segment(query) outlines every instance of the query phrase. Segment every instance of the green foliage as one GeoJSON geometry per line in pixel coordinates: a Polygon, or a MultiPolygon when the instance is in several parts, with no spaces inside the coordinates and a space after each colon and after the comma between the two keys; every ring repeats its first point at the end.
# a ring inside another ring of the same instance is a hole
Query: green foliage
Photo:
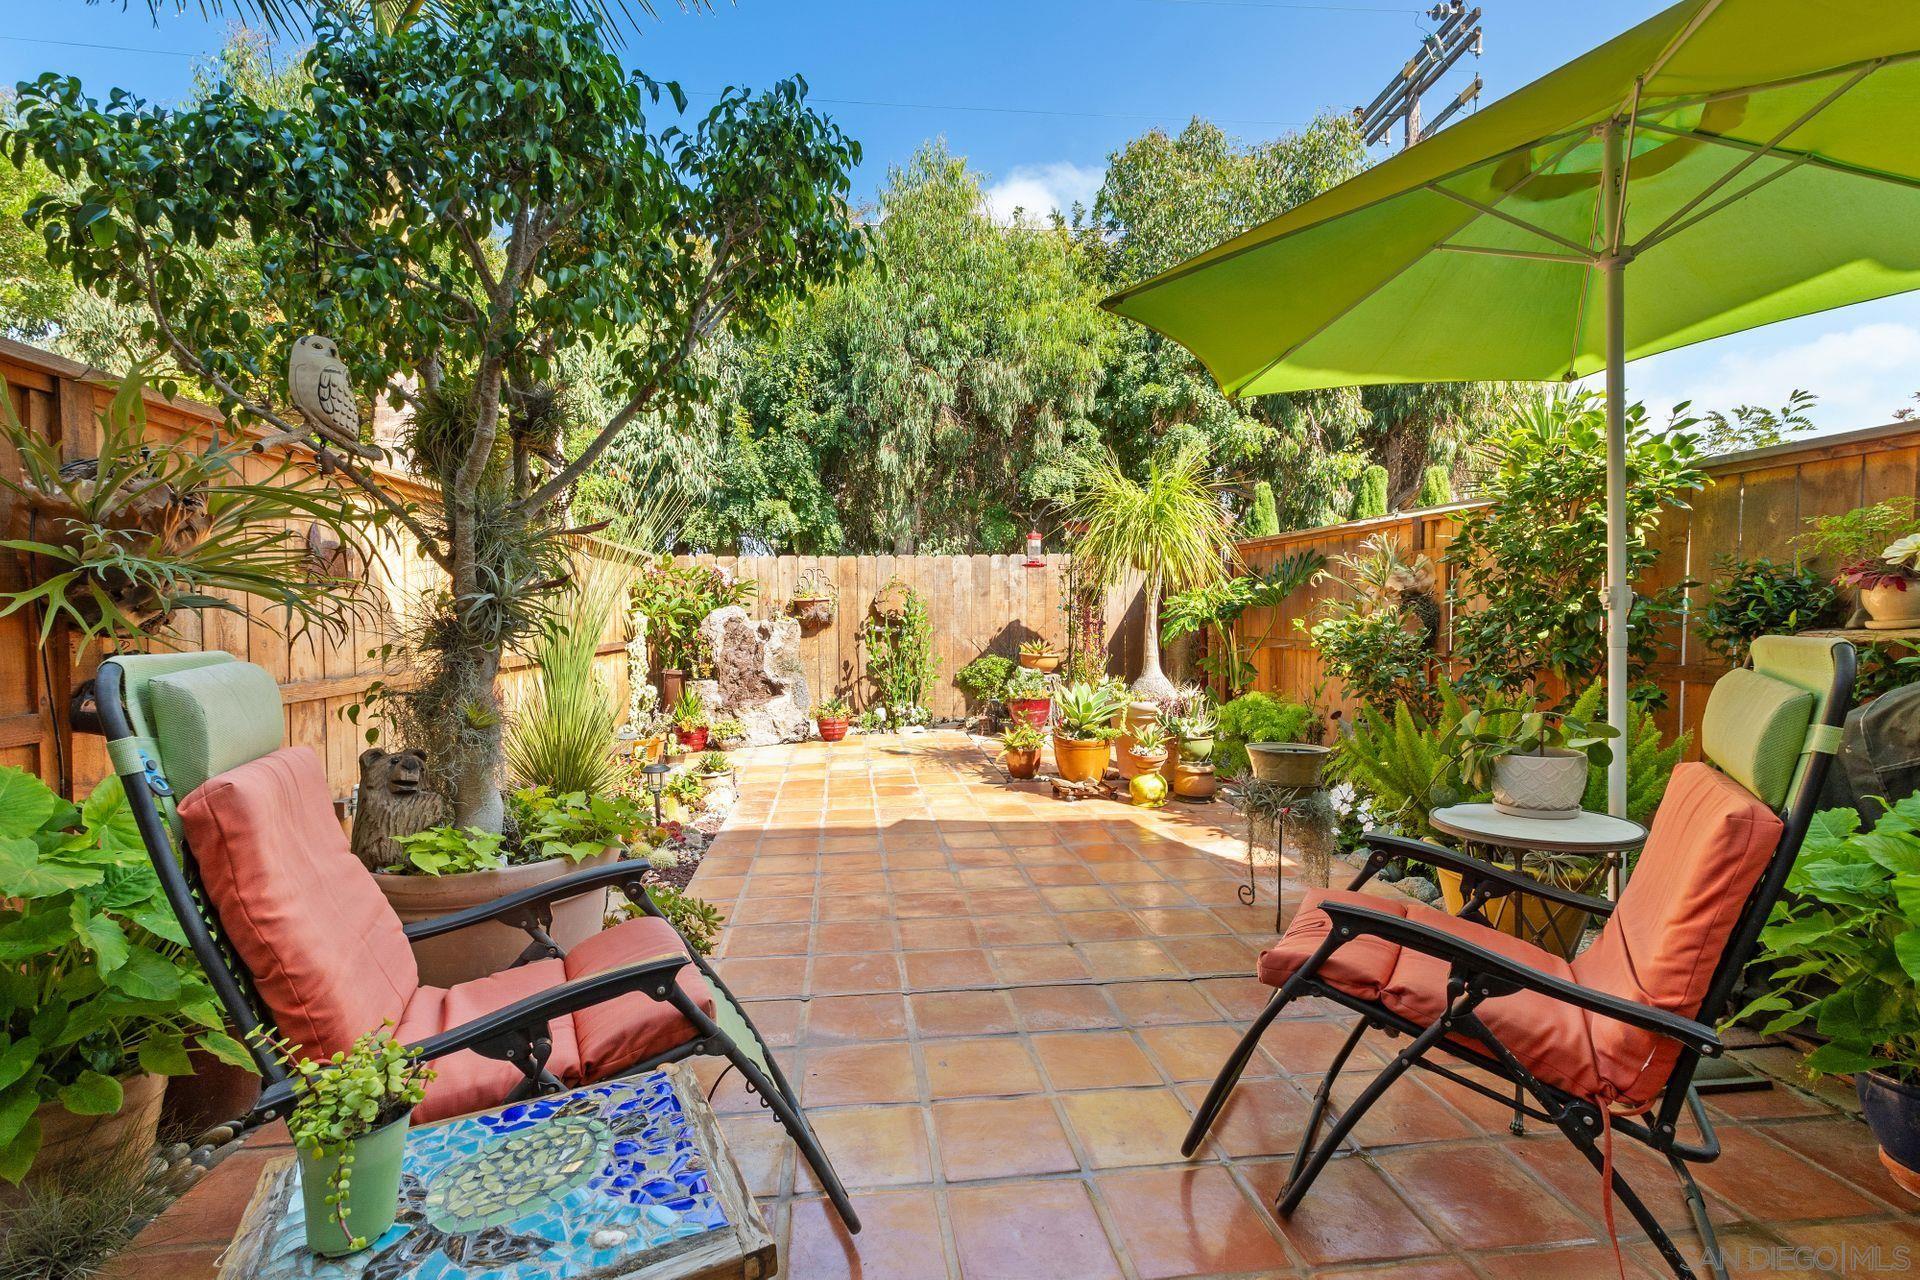
{"type": "Polygon", "coordinates": [[[1554,751],[1575,751],[1586,755],[1590,769],[1604,769],[1613,759],[1611,740],[1620,735],[1613,726],[1568,712],[1562,713],[1532,709],[1494,709],[1483,711],[1474,707],[1457,722],[1452,739],[1461,757],[1461,775],[1479,787],[1491,786],[1497,760],[1509,755],[1544,755],[1554,751]]]}
{"type": "Polygon", "coordinates": [[[1920,531],[1920,512],[1913,497],[1899,496],[1842,513],[1814,518],[1795,541],[1796,548],[1804,554],[1838,570],[1878,556],[1891,543],[1920,531]]]}
{"type": "Polygon", "coordinates": [[[9,1204],[0,1210],[0,1280],[90,1280],[102,1272],[107,1260],[124,1248],[144,1225],[157,1216],[175,1198],[161,1186],[148,1185],[146,1176],[150,1155],[143,1142],[125,1142],[76,1154],[57,1168],[42,1168],[31,1181],[9,1193],[9,1204]]]}
{"type": "Polygon", "coordinates": [[[684,732],[691,732],[709,726],[709,716],[704,703],[697,692],[690,687],[684,689],[669,711],[673,727],[684,732]]]}
{"type": "Polygon", "coordinates": [[[679,932],[693,951],[700,956],[710,956],[726,921],[714,904],[668,884],[657,883],[648,886],[647,892],[656,907],[679,932]]]}
{"type": "Polygon", "coordinates": [[[710,727],[713,738],[723,744],[744,738],[746,731],[742,721],[734,717],[723,717],[713,721],[710,727]]]}
{"type": "Polygon", "coordinates": [[[1792,436],[1812,431],[1815,425],[1809,415],[1817,400],[1813,393],[1796,388],[1779,409],[1743,404],[1727,412],[1713,411],[1701,415],[1704,426],[1702,447],[1709,454],[1718,455],[1784,444],[1792,436]]]}
{"type": "Polygon", "coordinates": [[[1023,699],[1031,700],[1051,697],[1052,687],[1047,676],[1036,670],[1025,668],[1017,668],[1008,673],[1003,696],[1008,700],[1023,699]]]}
{"type": "MultiPolygon", "coordinates": [[[[1605,655],[1604,614],[1606,433],[1604,404],[1591,392],[1536,392],[1519,402],[1486,450],[1493,469],[1482,490],[1488,505],[1468,513],[1444,558],[1453,568],[1449,598],[1454,607],[1454,655],[1470,688],[1514,691],[1550,676],[1569,688],[1583,688],[1603,674],[1605,655]]],[[[1704,482],[1690,420],[1678,419],[1666,432],[1653,432],[1637,404],[1627,411],[1629,571],[1636,579],[1658,557],[1649,540],[1665,508],[1685,506],[1685,497],[1704,482]]],[[[1657,618],[1678,609],[1678,590],[1636,597],[1631,620],[1632,662],[1643,671],[1663,644],[1657,618]]]]}
{"type": "Polygon", "coordinates": [[[575,555],[571,582],[534,651],[537,679],[529,696],[517,707],[505,745],[510,774],[520,786],[545,786],[557,792],[602,795],[613,791],[618,774],[611,750],[621,711],[612,688],[598,675],[598,648],[623,612],[633,574],[631,564],[582,554],[575,555]]]}
{"type": "Polygon", "coordinates": [[[1254,485],[1252,504],[1244,522],[1244,533],[1249,539],[1276,535],[1280,532],[1278,512],[1272,485],[1265,481],[1259,481],[1254,485]]]}
{"type": "Polygon", "coordinates": [[[1214,762],[1217,771],[1228,776],[1243,772],[1247,767],[1246,744],[1269,742],[1303,742],[1317,740],[1324,730],[1319,715],[1312,707],[1257,691],[1245,694],[1221,705],[1215,715],[1219,738],[1214,747],[1214,762]]]}
{"type": "Polygon", "coordinates": [[[955,683],[977,703],[1001,701],[1006,694],[1008,680],[1017,668],[1015,661],[998,654],[982,653],[962,667],[955,675],[955,683]]]}
{"type": "Polygon", "coordinates": [[[1384,533],[1365,539],[1355,553],[1338,556],[1320,576],[1341,580],[1349,591],[1325,598],[1309,634],[1328,675],[1341,682],[1349,696],[1381,710],[1403,700],[1425,715],[1435,708],[1437,608],[1432,598],[1432,564],[1426,556],[1405,557],[1396,538],[1384,533]]]}
{"type": "Polygon", "coordinates": [[[1249,655],[1268,640],[1279,623],[1276,611],[1262,636],[1252,641],[1243,641],[1234,626],[1250,608],[1276,609],[1289,595],[1309,583],[1324,564],[1324,558],[1312,551],[1291,552],[1263,573],[1227,576],[1201,586],[1167,595],[1162,607],[1161,636],[1167,642],[1210,626],[1216,639],[1212,651],[1198,663],[1202,671],[1218,680],[1235,695],[1252,683],[1257,673],[1249,655]]]}
{"type": "MultiPolygon", "coordinates": [[[[1380,822],[1414,838],[1448,841],[1432,828],[1427,818],[1434,809],[1488,798],[1463,776],[1461,755],[1455,748],[1455,731],[1471,707],[1452,684],[1441,683],[1437,709],[1429,716],[1402,702],[1386,708],[1361,707],[1350,732],[1337,744],[1327,770],[1330,777],[1351,783],[1371,800],[1374,814],[1380,822]]],[[[1526,705],[1517,697],[1496,693],[1479,702],[1486,712],[1526,705]]]]}
{"type": "Polygon", "coordinates": [[[1388,474],[1386,468],[1377,464],[1368,466],[1357,479],[1353,489],[1350,517],[1356,520],[1370,519],[1386,515],[1388,510],[1388,474]]]}
{"type": "Polygon", "coordinates": [[[1003,749],[1010,751],[1033,751],[1041,749],[1045,745],[1046,737],[1042,731],[1025,721],[1016,721],[1001,737],[1003,749]]]}
{"type": "Polygon", "coordinates": [[[810,715],[815,719],[838,720],[847,718],[851,713],[851,708],[847,698],[836,695],[813,704],[810,715]]]}
{"type": "MultiPolygon", "coordinates": [[[[350,1048],[318,1062],[300,1056],[300,1047],[261,1032],[259,1039],[277,1051],[291,1069],[296,1101],[286,1120],[295,1146],[322,1159],[335,1159],[325,1199],[343,1232],[348,1230],[354,1143],[408,1114],[419,1103],[435,1074],[413,1049],[392,1039],[390,1023],[358,1036],[350,1048]]],[[[366,1240],[354,1236],[350,1242],[355,1250],[366,1247],[366,1240]]]]}
{"type": "Polygon", "coordinates": [[[1806,1062],[1811,1071],[1840,1075],[1879,1070],[1909,1083],[1920,1079],[1920,796],[1910,796],[1891,806],[1868,833],[1859,830],[1859,814],[1846,808],[1816,814],[1785,889],[1761,935],[1757,975],[1766,992],[1734,1017],[1772,1015],[1761,1031],[1768,1036],[1801,1027],[1826,1039],[1806,1062]]]}
{"type": "Polygon", "coordinates": [[[1424,470],[1415,502],[1417,508],[1428,508],[1448,505],[1454,501],[1454,493],[1450,468],[1442,464],[1433,464],[1424,470]]]}
{"type": "Polygon", "coordinates": [[[663,791],[663,795],[680,803],[690,809],[698,807],[704,800],[706,789],[701,780],[691,771],[682,770],[675,773],[668,779],[663,791]]]}
{"type": "Polygon", "coordinates": [[[932,648],[932,626],[925,598],[896,577],[882,589],[881,599],[898,598],[898,611],[871,613],[860,626],[859,639],[865,660],[866,676],[875,688],[877,703],[896,722],[911,722],[921,715],[934,681],[938,676],[938,662],[932,648]]]}
{"type": "Polygon", "coordinates": [[[1054,693],[1053,710],[1056,731],[1070,741],[1110,741],[1121,732],[1114,722],[1128,704],[1124,688],[1103,682],[1098,684],[1080,683],[1067,684],[1054,693]]]}
{"type": "MultiPolygon", "coordinates": [[[[1634,703],[1629,708],[1626,742],[1628,787],[1627,814],[1632,820],[1648,823],[1662,799],[1675,766],[1683,759],[1693,737],[1685,732],[1671,742],[1665,741],[1650,709],[1634,703]]],[[[1592,812],[1606,812],[1608,804],[1608,779],[1606,766],[1590,764],[1587,786],[1581,806],[1592,812]]],[[[1590,685],[1571,705],[1568,713],[1580,721],[1591,722],[1604,713],[1604,684],[1590,685]]]]}
{"type": "Polygon", "coordinates": [[[441,825],[415,833],[395,837],[395,841],[403,850],[413,871],[432,876],[461,874],[498,869],[507,865],[504,835],[476,828],[441,825]]]}
{"type": "Polygon", "coordinates": [[[732,579],[715,566],[697,561],[676,563],[671,556],[660,554],[634,578],[633,605],[646,620],[648,640],[658,664],[664,670],[681,670],[691,678],[700,678],[710,672],[712,656],[699,632],[700,623],[716,609],[748,603],[757,596],[758,582],[750,578],[732,579]]]}
{"type": "Polygon", "coordinates": [[[1790,565],[1764,558],[1729,561],[1722,565],[1724,577],[1714,586],[1712,598],[1701,612],[1698,629],[1710,648],[1736,667],[1745,664],[1752,641],[1765,634],[1791,634],[1831,623],[1840,606],[1840,596],[1831,578],[1797,562],[1790,565]]]}
{"type": "Polygon", "coordinates": [[[353,575],[332,575],[311,563],[304,534],[315,523],[349,551],[364,552],[360,515],[338,487],[287,461],[259,482],[247,480],[240,464],[252,456],[247,438],[220,433],[207,442],[148,443],[145,370],[137,369],[119,383],[99,422],[98,452],[90,472],[68,471],[58,441],[21,423],[5,381],[0,379],[0,437],[19,462],[19,479],[0,472],[0,487],[13,497],[15,538],[0,541],[28,569],[24,588],[0,592],[0,618],[27,608],[37,612],[39,639],[44,644],[60,622],[69,624],[84,645],[102,637],[123,642],[160,629],[178,609],[246,610],[226,595],[249,597],[286,610],[288,628],[316,625],[342,636],[371,603],[367,583],[353,575]]]}
{"type": "Polygon", "coordinates": [[[731,772],[731,767],[726,756],[718,751],[709,751],[701,755],[695,763],[694,768],[698,773],[710,775],[726,774],[731,772]]]}
{"type": "Polygon", "coordinates": [[[599,855],[609,848],[638,844],[651,818],[634,798],[618,794],[560,793],[542,785],[510,792],[507,805],[517,843],[510,861],[520,863],[562,858],[577,863],[599,855]]]}
{"type": "Polygon", "coordinates": [[[29,772],[0,767],[0,1004],[0,1179],[17,1184],[33,1164],[42,1136],[34,1110],[53,1101],[76,1115],[109,1115],[120,1110],[123,1093],[116,1077],[134,1071],[189,1075],[188,1047],[199,1047],[234,1065],[253,1068],[248,1052],[226,1034],[218,999],[186,948],[185,936],[167,903],[117,779],[103,781],[80,806],[65,802],[29,772]]]}

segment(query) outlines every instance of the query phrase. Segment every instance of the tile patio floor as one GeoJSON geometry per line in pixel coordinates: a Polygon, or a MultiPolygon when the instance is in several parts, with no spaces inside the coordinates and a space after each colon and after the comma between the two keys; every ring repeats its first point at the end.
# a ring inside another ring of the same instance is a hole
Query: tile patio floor
{"type": "MultiPolygon", "coordinates": [[[[1593,1173],[1557,1135],[1508,1138],[1506,1112],[1440,1080],[1404,1080],[1358,1129],[1359,1150],[1334,1162],[1289,1222],[1269,1213],[1317,1076],[1344,1032],[1325,1010],[1306,1010],[1275,1025],[1207,1148],[1183,1162],[1177,1145],[1201,1094],[1267,991],[1248,975],[1272,932],[1271,870],[1254,908],[1237,902],[1245,845],[1225,805],[1147,811],[1011,789],[991,761],[958,733],[742,752],[742,800],[693,884],[730,914],[718,967],[777,1050],[866,1222],[860,1236],[847,1238],[776,1124],[728,1077],[714,1099],[738,1158],[765,1206],[789,1280],[1092,1280],[1110,1277],[1348,1275],[1374,1268],[1404,1280],[1616,1276],[1593,1173]]],[[[1702,1174],[1738,1275],[1865,1275],[1920,1259],[1920,1221],[1880,1169],[1863,1124],[1795,1090],[1725,1096],[1716,1109],[1728,1154],[1702,1174]],[[1789,1255],[1788,1246],[1828,1247],[1828,1254],[1789,1255]]],[[[1678,1226],[1688,1218],[1665,1167],[1621,1143],[1621,1165],[1678,1226]]],[[[1628,1276],[1668,1274],[1622,1212],[1628,1276]]],[[[1366,1076],[1357,1059],[1337,1092],[1350,1097],[1366,1076]]]]}
{"type": "MultiPolygon", "coordinates": [[[[1317,1076],[1343,1032],[1328,1010],[1304,1008],[1274,1026],[1210,1144],[1186,1162],[1177,1144],[1207,1082],[1266,992],[1250,976],[1257,951],[1272,937],[1271,870],[1252,909],[1236,901],[1244,847],[1225,805],[1143,811],[1013,789],[963,734],[934,733],[739,752],[742,799],[693,883],[730,915],[719,967],[771,1041],[866,1220],[861,1236],[845,1237],[778,1125],[728,1076],[714,1096],[737,1158],[764,1206],[790,1280],[1060,1280],[1385,1275],[1401,1280],[1574,1279],[1618,1275],[1600,1214],[1598,1177],[1556,1136],[1507,1137],[1505,1111],[1439,1080],[1403,1080],[1359,1128],[1357,1149],[1330,1165],[1301,1209],[1283,1224],[1269,1213],[1317,1076]]],[[[1776,1088],[1715,1103],[1727,1155],[1701,1172],[1736,1276],[1861,1277],[1909,1271],[1920,1254],[1920,1220],[1882,1172],[1863,1124],[1794,1089],[1776,1088]]],[[[115,1261],[114,1280],[208,1278],[268,1151],[264,1136],[227,1161],[115,1261]]],[[[1616,1149],[1622,1167],[1675,1226],[1688,1219],[1666,1169],[1626,1141],[1616,1149]]],[[[1622,1213],[1627,1274],[1638,1279],[1668,1274],[1622,1213]]],[[[1364,1080],[1363,1049],[1339,1091],[1349,1098],[1364,1080]]]]}

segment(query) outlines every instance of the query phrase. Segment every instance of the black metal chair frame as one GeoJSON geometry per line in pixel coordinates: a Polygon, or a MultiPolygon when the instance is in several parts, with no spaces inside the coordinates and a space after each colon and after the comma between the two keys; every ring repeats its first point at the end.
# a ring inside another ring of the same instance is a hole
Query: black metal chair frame
{"type": "MultiPolygon", "coordinates": [[[[552,1051],[551,1019],[636,992],[673,1006],[695,1030],[693,1039],[625,1068],[620,1075],[635,1074],[695,1056],[723,1057],[795,1141],[850,1233],[860,1231],[859,1217],[769,1046],[707,960],[675,929],[685,953],[567,981],[413,1045],[429,1061],[466,1049],[516,1066],[525,1077],[503,1102],[560,1091],[566,1087],[545,1068],[552,1051]],[[760,1048],[759,1063],[681,989],[677,975],[690,960],[717,996],[731,1005],[760,1048]]],[[[288,1070],[256,1034],[264,1029],[277,1033],[255,992],[252,975],[221,938],[217,916],[204,896],[184,835],[178,842],[183,857],[175,858],[173,834],[156,801],[173,795],[158,762],[147,760],[143,773],[123,776],[128,803],[165,894],[193,952],[266,1083],[260,1098],[243,1123],[249,1128],[287,1115],[296,1098],[288,1070]]],[[[531,942],[514,965],[565,955],[549,934],[552,903],[588,892],[617,887],[642,912],[673,925],[646,892],[646,863],[625,860],[582,871],[460,911],[402,926],[411,943],[493,920],[527,931],[531,942]]],[[[119,667],[109,661],[74,695],[71,722],[75,732],[98,733],[111,743],[136,737],[124,707],[119,667]]]]}
{"type": "MultiPolygon", "coordinates": [[[[1304,964],[1281,986],[1235,1047],[1207,1094],[1183,1141],[1182,1154],[1191,1157],[1216,1121],[1258,1043],[1285,1005],[1304,996],[1328,1000],[1360,1016],[1332,1060],[1313,1099],[1306,1126],[1274,1212],[1290,1215],[1359,1120],[1410,1067],[1425,1070],[1560,1130],[1599,1173],[1610,1173],[1611,1187],[1678,1278],[1693,1280],[1694,1273],[1666,1230],[1602,1149],[1609,1127],[1663,1155],[1680,1182],[1710,1270],[1720,1280],[1727,1274],[1705,1201],[1688,1165],[1715,1160],[1722,1152],[1716,1132],[1692,1085],[1699,1060],[1725,1052],[1711,1023],[1726,1015],[1743,972],[1756,952],[1760,931],[1782,891],[1814,814],[1831,755],[1811,752],[1783,819],[1784,830],[1763,876],[1748,898],[1695,1019],[1566,982],[1412,919],[1355,904],[1328,901],[1319,905],[1332,920],[1331,932],[1304,964]],[[1485,1000],[1529,990],[1676,1041],[1682,1052],[1656,1103],[1640,1116],[1604,1115],[1597,1103],[1538,1080],[1474,1012],[1485,1000]],[[1318,977],[1319,968],[1338,947],[1363,936],[1376,937],[1448,962],[1447,1010],[1429,1026],[1414,1022],[1373,1001],[1356,998],[1318,977]],[[1335,1082],[1362,1037],[1371,1029],[1410,1039],[1321,1136],[1335,1082]],[[1428,1056],[1436,1050],[1508,1083],[1510,1090],[1496,1089],[1428,1056]],[[1701,1140],[1685,1142],[1677,1129],[1683,1112],[1691,1115],[1701,1140]]],[[[1410,858],[1460,873],[1465,902],[1457,917],[1487,924],[1481,909],[1488,902],[1517,893],[1607,918],[1614,903],[1566,890],[1442,846],[1368,831],[1369,857],[1348,888],[1359,891],[1395,858],[1410,858]]],[[[1835,676],[1822,723],[1835,730],[1844,723],[1855,672],[1854,651],[1844,646],[1835,652],[1835,676]]]]}

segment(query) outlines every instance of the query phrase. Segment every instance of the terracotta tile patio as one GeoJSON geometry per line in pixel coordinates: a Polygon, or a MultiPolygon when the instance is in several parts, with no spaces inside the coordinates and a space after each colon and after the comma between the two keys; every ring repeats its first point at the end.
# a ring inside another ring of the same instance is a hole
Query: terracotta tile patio
{"type": "MultiPolygon", "coordinates": [[[[1557,1136],[1508,1137],[1506,1111],[1440,1080],[1405,1080],[1361,1125],[1354,1154],[1337,1159],[1289,1222],[1269,1213],[1318,1076],[1344,1031],[1325,1009],[1277,1023],[1207,1148],[1183,1162],[1177,1144],[1213,1073],[1266,992],[1248,975],[1273,931],[1270,870],[1254,908],[1238,903],[1245,844],[1224,805],[1146,812],[1107,802],[1061,803],[1040,784],[1017,790],[963,734],[938,733],[742,752],[742,802],[693,885],[730,912],[719,968],[770,1035],[867,1222],[860,1237],[845,1237],[773,1121],[728,1077],[715,1102],[779,1239],[790,1280],[1075,1280],[1098,1277],[1345,1275],[1381,1268],[1400,1280],[1618,1275],[1601,1214],[1598,1179],[1557,1136]]],[[[1858,1121],[1797,1090],[1775,1088],[1715,1105],[1728,1156],[1702,1174],[1738,1275],[1855,1273],[1898,1267],[1920,1236],[1858,1121]]],[[[1664,1167],[1622,1142],[1617,1156],[1678,1228],[1688,1219],[1664,1167]]],[[[1621,1212],[1628,1276],[1667,1274],[1621,1212]]],[[[1364,1083],[1366,1050],[1355,1061],[1348,1097],[1364,1083]]]]}
{"type": "MultiPolygon", "coordinates": [[[[1273,926],[1270,870],[1251,909],[1235,899],[1245,845],[1224,805],[1145,812],[1108,802],[1060,803],[1040,786],[1016,790],[963,734],[936,733],[740,752],[742,800],[693,883],[731,916],[719,964],[784,1063],[867,1223],[860,1237],[847,1238],[776,1123],[728,1075],[714,1095],[735,1155],[764,1206],[790,1280],[1064,1280],[1389,1274],[1397,1280],[1615,1277],[1594,1174],[1557,1136],[1508,1137],[1506,1111],[1439,1079],[1404,1080],[1359,1128],[1356,1149],[1331,1164],[1301,1209],[1283,1224],[1269,1213],[1317,1077],[1343,1032],[1328,1009],[1303,1008],[1276,1025],[1206,1148],[1183,1162],[1177,1144],[1217,1065],[1266,992],[1248,975],[1273,926]]],[[[1920,1243],[1920,1223],[1882,1172],[1863,1124],[1804,1092],[1779,1087],[1713,1103],[1728,1155],[1701,1173],[1735,1276],[1866,1276],[1907,1269],[1920,1243]]],[[[115,1263],[120,1280],[208,1277],[279,1127],[221,1165],[115,1263]]],[[[1687,1224],[1685,1206],[1664,1167],[1625,1141],[1616,1158],[1674,1227],[1687,1224]]],[[[1626,1274],[1644,1279],[1668,1273],[1621,1212],[1626,1274]]],[[[1385,1044],[1363,1047],[1349,1073],[1358,1080],[1385,1044]]]]}

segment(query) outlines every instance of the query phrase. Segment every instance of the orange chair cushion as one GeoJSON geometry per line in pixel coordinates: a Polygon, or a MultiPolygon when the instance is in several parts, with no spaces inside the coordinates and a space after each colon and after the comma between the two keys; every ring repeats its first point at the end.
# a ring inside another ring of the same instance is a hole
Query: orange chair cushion
{"type": "MultiPolygon", "coordinates": [[[[667,955],[685,955],[685,948],[671,926],[650,916],[624,922],[583,942],[561,960],[538,961],[448,988],[420,987],[399,1025],[399,1038],[416,1043],[563,983],[667,955]]],[[[637,992],[549,1020],[552,1048],[546,1069],[569,1087],[604,1079],[696,1038],[696,1029],[672,1006],[637,992]]],[[[466,1050],[435,1060],[436,1075],[414,1117],[423,1123],[500,1105],[524,1077],[513,1065],[466,1050]]],[[[714,1000],[698,969],[690,964],[679,973],[680,988],[711,1017],[714,1000]]]]}
{"type": "Polygon", "coordinates": [[[311,748],[284,748],[210,779],[182,800],[178,813],[207,895],[229,944],[252,976],[255,989],[283,1035],[312,1057],[334,1053],[385,1021],[399,1022],[419,987],[418,969],[401,923],[363,865],[354,857],[333,808],[323,765],[311,748]]]}
{"type": "MultiPolygon", "coordinates": [[[[1579,984],[1690,1017],[1699,1011],[1731,936],[1780,842],[1784,825],[1770,808],[1732,779],[1707,764],[1693,761],[1676,767],[1643,850],[1606,930],[1570,967],[1579,984]]],[[[1595,1019],[1592,1035],[1600,1072],[1618,1100],[1635,1105],[1651,1101],[1663,1087],[1681,1050],[1673,1040],[1610,1020],[1595,1019]]]]}
{"type": "MultiPolygon", "coordinates": [[[[1302,966],[1331,932],[1331,919],[1318,905],[1329,900],[1355,903],[1433,927],[1540,972],[1601,992],[1691,1017],[1697,1014],[1734,929],[1778,845],[1783,825],[1765,803],[1704,762],[1678,765],[1627,888],[1595,944],[1570,963],[1528,942],[1412,901],[1345,891],[1310,890],[1282,938],[1259,958],[1259,979],[1278,988],[1302,966]]],[[[1476,1011],[1488,1028],[1536,1077],[1567,1092],[1632,1109],[1651,1103],[1667,1083],[1681,1048],[1672,1040],[1531,991],[1486,1000],[1476,1011]]],[[[1344,943],[1326,958],[1316,976],[1338,991],[1383,1006],[1418,1025],[1429,1025],[1445,1011],[1448,963],[1372,936],[1344,943]]]]}
{"type": "MultiPolygon", "coordinates": [[[[1307,961],[1332,930],[1332,918],[1318,907],[1330,899],[1389,913],[1438,930],[1566,981],[1570,976],[1567,962],[1511,935],[1448,915],[1411,899],[1340,890],[1309,890],[1282,939],[1259,957],[1260,981],[1278,987],[1307,961]]],[[[1489,1029],[1535,1076],[1568,1091],[1591,1097],[1598,1084],[1583,1011],[1535,993],[1521,992],[1485,1001],[1476,1012],[1489,1029]]],[[[1363,1001],[1375,1002],[1418,1025],[1429,1025],[1445,1011],[1448,963],[1377,937],[1360,936],[1334,950],[1316,973],[1330,986],[1363,1001]]],[[[1478,1047],[1470,1037],[1457,1037],[1466,1047],[1478,1047]]]]}

